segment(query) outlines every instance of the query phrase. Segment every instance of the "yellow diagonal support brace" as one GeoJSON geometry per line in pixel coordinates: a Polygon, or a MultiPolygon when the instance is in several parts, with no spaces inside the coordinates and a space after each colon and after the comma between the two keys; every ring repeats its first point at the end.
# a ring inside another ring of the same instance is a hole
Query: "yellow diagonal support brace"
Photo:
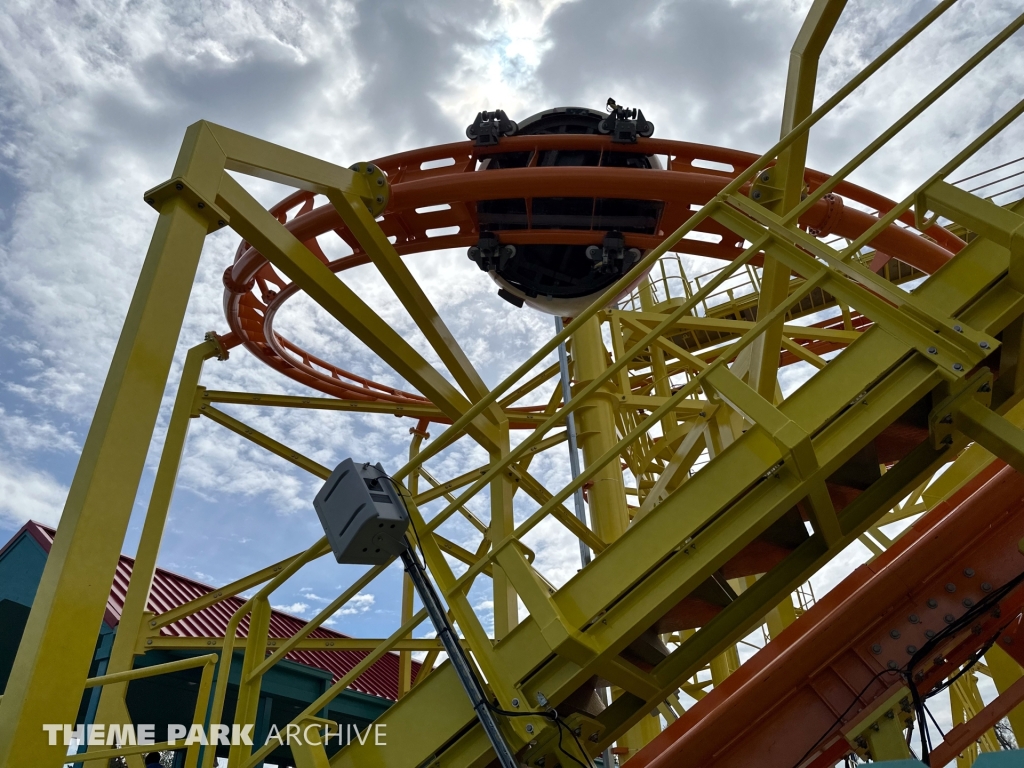
{"type": "MultiPolygon", "coordinates": [[[[408,312],[433,349],[472,402],[478,400],[488,393],[486,386],[424,292],[421,286],[385,235],[362,199],[356,195],[331,193],[327,195],[349,229],[359,242],[408,312]]],[[[506,420],[500,406],[493,402],[484,412],[496,424],[506,420]]]]}
{"type": "Polygon", "coordinates": [[[201,404],[198,409],[199,413],[213,421],[318,477],[325,480],[331,475],[331,470],[246,424],[207,404],[201,404]]]}
{"type": "MultiPolygon", "coordinates": [[[[229,175],[224,174],[217,201],[232,216],[232,227],[315,301],[348,329],[383,360],[445,412],[451,418],[456,419],[471,408],[471,402],[424,359],[399,333],[368,306],[355,292],[350,289],[229,175]]],[[[468,428],[474,437],[490,450],[497,450],[501,444],[495,426],[484,418],[476,418],[468,428]]]]}
{"type": "MultiPolygon", "coordinates": [[[[791,51],[781,130],[783,138],[812,113],[819,58],[846,4],[846,0],[815,0],[803,24],[791,51]]],[[[780,154],[774,168],[765,170],[759,178],[761,184],[778,190],[776,199],[765,203],[777,213],[784,214],[799,204],[804,186],[804,172],[809,133],[804,132],[780,154]]],[[[774,401],[784,318],[778,318],[751,347],[750,383],[760,395],[774,401]]],[[[760,318],[786,300],[789,292],[790,268],[768,254],[765,260],[756,315],[760,318]]]]}

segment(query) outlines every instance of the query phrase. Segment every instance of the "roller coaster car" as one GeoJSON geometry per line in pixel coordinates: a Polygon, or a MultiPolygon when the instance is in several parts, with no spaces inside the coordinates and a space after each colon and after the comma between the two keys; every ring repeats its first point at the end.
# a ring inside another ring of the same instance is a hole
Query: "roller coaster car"
{"type": "MultiPolygon", "coordinates": [[[[572,315],[584,308],[643,257],[639,249],[626,247],[624,233],[656,234],[664,202],[623,198],[562,196],[481,200],[477,204],[480,241],[468,249],[468,257],[499,284],[499,295],[519,307],[525,303],[544,312],[572,315]],[[601,245],[553,243],[502,244],[502,233],[525,229],[577,230],[603,233],[601,245]]],[[[500,112],[481,112],[466,133],[484,147],[498,143],[500,135],[609,134],[615,149],[548,149],[488,154],[480,162],[476,171],[541,167],[605,167],[647,169],[662,167],[657,157],[626,148],[640,136],[649,137],[655,128],[639,110],[622,108],[609,99],[610,114],[580,107],[561,107],[538,113],[516,124],[500,112]]]]}

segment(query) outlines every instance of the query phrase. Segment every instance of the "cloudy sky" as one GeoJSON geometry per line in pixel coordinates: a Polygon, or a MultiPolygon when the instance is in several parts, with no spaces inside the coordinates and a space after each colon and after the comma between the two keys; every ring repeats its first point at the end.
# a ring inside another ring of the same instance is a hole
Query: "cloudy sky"
{"type": "MultiPolygon", "coordinates": [[[[600,108],[608,97],[643,109],[660,136],[763,152],[777,139],[788,52],[809,4],[808,0],[537,0],[476,2],[376,0],[372,2],[269,1],[67,2],[10,0],[0,15],[0,542],[30,518],[56,524],[155,221],[141,193],[168,178],[186,125],[203,118],[344,165],[422,146],[462,139],[465,126],[480,109],[503,108],[515,119],[561,104],[600,108]]],[[[319,482],[205,422],[194,422],[160,559],[163,566],[218,585],[303,548],[321,534],[310,504],[319,482]]],[[[875,134],[938,83],[1020,11],[1018,0],[964,0],[815,132],[809,164],[835,171],[875,134]]],[[[853,178],[898,200],[1021,97],[1024,78],[1019,34],[853,178]]],[[[412,256],[409,264],[489,384],[499,380],[551,334],[551,319],[506,305],[463,252],[412,256]]],[[[399,466],[407,452],[409,420],[238,410],[231,412],[330,466],[349,455],[399,466]]],[[[933,0],[892,3],[852,0],[823,59],[817,93],[829,95],[930,8],[933,0]]],[[[230,262],[238,238],[223,230],[207,240],[163,411],[125,548],[133,552],[182,354],[209,330],[224,331],[220,275],[230,262]]],[[[398,379],[315,308],[296,300],[282,313],[277,328],[346,367],[398,383],[398,379]]],[[[344,632],[387,635],[397,619],[396,573],[372,586],[335,625],[344,632]]],[[[308,617],[358,571],[318,562],[278,595],[277,603],[308,617]]],[[[227,363],[208,363],[203,383],[212,388],[301,393],[237,349],[227,363]]],[[[413,339],[412,325],[376,276],[365,267],[345,276],[380,312],[413,339]]],[[[536,542],[544,563],[561,578],[572,572],[575,543],[550,530],[536,542]]],[[[1021,132],[1015,125],[970,167],[982,169],[1019,156],[1021,132]]],[[[821,589],[833,583],[864,554],[849,552],[821,576],[821,589]]],[[[284,196],[287,189],[255,181],[248,186],[266,205],[284,196]]],[[[459,474],[473,451],[466,450],[438,465],[438,474],[459,474]]],[[[537,469],[553,477],[564,470],[553,465],[537,469]]]]}

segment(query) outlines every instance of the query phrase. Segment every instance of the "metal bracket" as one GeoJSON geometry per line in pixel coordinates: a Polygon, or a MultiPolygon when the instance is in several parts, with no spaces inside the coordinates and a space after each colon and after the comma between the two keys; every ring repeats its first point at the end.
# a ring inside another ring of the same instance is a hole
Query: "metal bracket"
{"type": "Polygon", "coordinates": [[[982,368],[969,378],[956,382],[955,390],[950,383],[939,385],[949,393],[933,408],[928,418],[929,432],[932,447],[938,450],[943,449],[954,442],[956,430],[956,413],[967,402],[976,401],[988,408],[991,404],[993,375],[988,368],[982,368]]]}
{"type": "Polygon", "coordinates": [[[493,146],[499,143],[501,137],[514,135],[518,129],[518,124],[508,118],[505,112],[500,110],[479,112],[473,122],[466,128],[466,134],[468,138],[475,141],[476,146],[493,146]]]}
{"type": "Polygon", "coordinates": [[[622,232],[611,230],[605,236],[601,246],[593,245],[586,247],[586,257],[593,262],[593,268],[596,272],[618,275],[625,274],[641,257],[641,252],[635,248],[625,248],[625,238],[622,232]]]}
{"type": "Polygon", "coordinates": [[[764,170],[759,174],[751,186],[749,194],[750,198],[762,205],[782,199],[784,190],[776,185],[775,175],[776,177],[774,166],[764,170]]]}
{"type": "MultiPolygon", "coordinates": [[[[576,747],[573,736],[582,744],[589,742],[596,743],[600,740],[605,728],[597,719],[580,713],[574,713],[563,719],[564,726],[559,726],[556,722],[555,727],[546,729],[527,750],[522,757],[522,762],[530,768],[552,768],[556,765],[566,766],[566,751],[571,751],[576,747]],[[567,727],[573,735],[568,735],[562,732],[562,727],[567,727]],[[561,746],[558,745],[561,737],[561,746]]],[[[590,755],[582,756],[588,759],[590,755]]]]}
{"type": "Polygon", "coordinates": [[[613,99],[609,98],[607,102],[607,108],[610,113],[608,117],[601,121],[598,126],[598,131],[603,134],[611,134],[613,143],[636,143],[639,137],[650,138],[654,133],[654,124],[646,119],[641,110],[625,108],[617,104],[613,99]]]}
{"type": "Polygon", "coordinates": [[[361,178],[366,182],[368,193],[360,196],[370,212],[375,218],[385,210],[390,199],[390,186],[386,176],[380,168],[372,163],[359,162],[349,168],[357,174],[357,178],[361,178]]]}
{"type": "Polygon", "coordinates": [[[910,757],[910,753],[903,736],[902,732],[914,719],[911,703],[911,694],[907,686],[902,686],[874,709],[867,710],[842,729],[844,737],[862,759],[877,761],[910,757]]]}
{"type": "Polygon", "coordinates": [[[151,189],[144,194],[144,201],[160,213],[166,201],[176,197],[183,199],[189,207],[197,211],[208,223],[208,234],[227,226],[230,220],[229,216],[213,202],[199,192],[183,177],[175,177],[151,189]]]}
{"type": "Polygon", "coordinates": [[[490,231],[483,231],[480,235],[477,245],[471,246],[467,252],[468,258],[479,266],[481,270],[487,272],[504,269],[508,261],[516,255],[516,246],[509,244],[501,244],[497,235],[490,231]]]}

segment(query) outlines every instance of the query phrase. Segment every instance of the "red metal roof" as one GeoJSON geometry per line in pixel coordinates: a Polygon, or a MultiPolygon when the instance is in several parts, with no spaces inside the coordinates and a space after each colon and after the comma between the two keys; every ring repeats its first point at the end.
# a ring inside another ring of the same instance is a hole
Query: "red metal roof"
{"type": "MultiPolygon", "coordinates": [[[[211,592],[216,588],[157,567],[146,608],[156,614],[164,613],[211,592]]],[[[245,602],[240,597],[230,597],[163,628],[160,635],[178,637],[212,637],[223,636],[231,616],[245,602]]],[[[397,699],[399,655],[389,652],[352,683],[351,688],[360,692],[393,700],[397,699]]],[[[368,655],[362,651],[318,651],[300,650],[289,653],[286,658],[297,663],[329,672],[335,682],[368,655]]],[[[119,621],[135,559],[121,554],[108,600],[104,621],[113,628],[119,621]]],[[[270,636],[275,637],[289,637],[307,624],[301,619],[274,609],[270,622],[270,636]]],[[[49,552],[56,531],[31,520],[0,551],[0,556],[24,531],[49,552]]],[[[310,638],[344,638],[348,636],[320,627],[310,633],[310,638]]],[[[248,629],[248,617],[240,622],[237,637],[246,637],[248,629]]],[[[412,674],[414,680],[420,665],[414,661],[412,674]]]]}

